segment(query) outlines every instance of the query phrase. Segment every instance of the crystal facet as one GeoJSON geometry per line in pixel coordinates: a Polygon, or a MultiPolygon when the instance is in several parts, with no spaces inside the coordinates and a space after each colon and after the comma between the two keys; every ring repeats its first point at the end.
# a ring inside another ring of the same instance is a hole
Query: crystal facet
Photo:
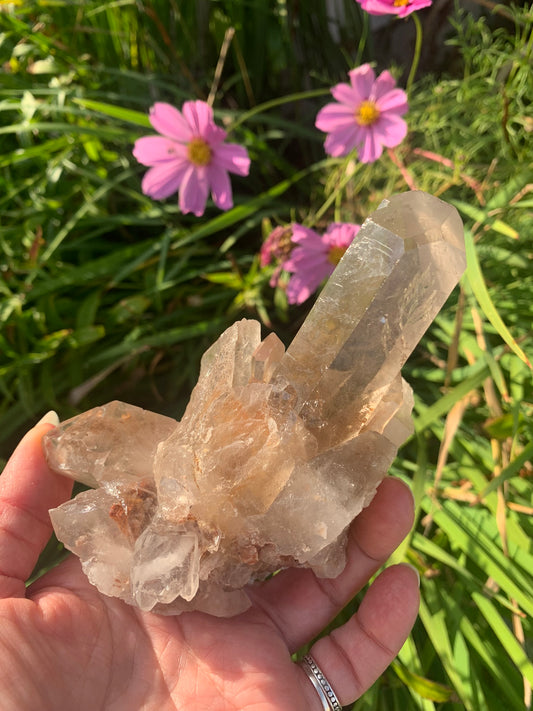
{"type": "Polygon", "coordinates": [[[81,559],[84,572],[103,594],[116,596],[142,609],[169,614],[196,609],[223,617],[238,614],[250,605],[245,586],[286,566],[309,566],[320,577],[338,576],[345,565],[346,528],[371,499],[411,428],[412,393],[399,371],[455,285],[466,265],[461,221],[454,207],[417,190],[387,199],[366,222],[340,262],[287,351],[274,333],[261,342],[260,323],[245,319],[231,326],[203,356],[199,379],[181,422],[115,401],[66,421],[45,436],[44,448],[50,467],[94,488],[49,512],[58,538],[81,559]]]}

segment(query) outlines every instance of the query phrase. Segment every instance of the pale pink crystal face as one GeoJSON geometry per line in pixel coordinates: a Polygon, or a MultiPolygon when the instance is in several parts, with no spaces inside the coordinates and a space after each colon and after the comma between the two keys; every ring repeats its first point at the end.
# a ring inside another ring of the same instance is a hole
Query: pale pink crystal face
{"type": "Polygon", "coordinates": [[[287,351],[273,333],[261,342],[260,323],[244,319],[230,327],[204,355],[199,379],[181,422],[119,402],[109,403],[63,423],[45,436],[44,449],[51,468],[94,487],[50,512],[57,537],[80,558],[85,572],[102,593],[118,597],[145,610],[171,614],[194,609],[221,616],[237,615],[249,606],[248,586],[287,565],[309,567],[320,577],[338,576],[345,564],[346,531],[351,522],[371,500],[401,444],[411,432],[412,391],[401,377],[400,369],[457,282],[466,265],[461,221],[453,207],[419,191],[391,197],[364,223],[287,351]]]}

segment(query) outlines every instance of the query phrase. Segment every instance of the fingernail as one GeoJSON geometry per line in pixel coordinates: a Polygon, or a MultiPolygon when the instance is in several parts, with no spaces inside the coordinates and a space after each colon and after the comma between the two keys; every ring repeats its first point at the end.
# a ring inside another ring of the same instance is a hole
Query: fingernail
{"type": "Polygon", "coordinates": [[[38,422],[36,426],[42,424],[51,424],[55,426],[59,426],[60,422],[59,418],[56,412],[51,410],[45,414],[38,422]]]}
{"type": "Polygon", "coordinates": [[[415,573],[417,577],[418,582],[418,586],[420,589],[420,573],[418,569],[413,565],[409,563],[405,562],[404,562],[400,564],[413,570],[415,573]]]}

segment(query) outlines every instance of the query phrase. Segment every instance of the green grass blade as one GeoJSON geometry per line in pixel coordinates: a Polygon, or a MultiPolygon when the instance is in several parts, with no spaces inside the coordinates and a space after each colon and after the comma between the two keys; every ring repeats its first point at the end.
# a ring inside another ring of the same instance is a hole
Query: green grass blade
{"type": "Polygon", "coordinates": [[[502,470],[498,476],[494,477],[488,485],[479,493],[480,499],[484,499],[489,494],[494,491],[506,481],[519,474],[524,465],[533,459],[533,441],[508,465],[502,470]]]}
{"type": "Polygon", "coordinates": [[[443,608],[434,589],[430,592],[434,585],[424,587],[425,595],[433,601],[433,613],[423,597],[420,606],[420,618],[435,649],[445,669],[448,676],[465,707],[469,711],[477,711],[472,701],[470,686],[467,679],[462,678],[458,672],[448,631],[448,622],[443,608]]]}
{"type": "Polygon", "coordinates": [[[145,128],[152,128],[147,114],[145,113],[98,101],[86,99],[80,99],[74,98],[73,102],[82,107],[109,117],[145,128]]]}
{"type": "Polygon", "coordinates": [[[497,583],[528,615],[533,616],[533,600],[529,592],[533,587],[533,578],[515,564],[513,560],[508,559],[492,540],[485,533],[476,521],[472,521],[469,515],[453,502],[447,500],[440,509],[433,511],[433,516],[436,524],[445,531],[450,541],[472,559],[474,563],[482,569],[488,578],[493,578],[497,583]]]}
{"type": "Polygon", "coordinates": [[[480,306],[488,320],[490,321],[501,337],[518,357],[531,368],[531,364],[525,353],[518,345],[506,326],[496,308],[488,292],[478,259],[472,234],[467,228],[465,231],[465,241],[467,261],[467,269],[466,274],[473,293],[480,306]]]}
{"type": "Polygon", "coordinates": [[[505,650],[518,669],[521,675],[526,678],[531,685],[533,685],[533,664],[527,656],[525,651],[495,608],[490,599],[479,593],[473,593],[472,597],[483,616],[493,630],[498,639],[505,650]]]}
{"type": "Polygon", "coordinates": [[[451,700],[454,696],[454,689],[426,678],[412,672],[408,668],[397,662],[393,662],[393,669],[402,682],[414,692],[424,699],[438,703],[443,703],[451,700]]]}

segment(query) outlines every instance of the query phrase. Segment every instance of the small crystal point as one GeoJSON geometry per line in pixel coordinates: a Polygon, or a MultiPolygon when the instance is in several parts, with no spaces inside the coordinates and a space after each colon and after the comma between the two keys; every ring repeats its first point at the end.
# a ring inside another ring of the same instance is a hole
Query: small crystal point
{"type": "Polygon", "coordinates": [[[461,221],[453,206],[417,191],[391,197],[367,220],[346,253],[287,351],[273,333],[261,342],[260,324],[246,319],[231,326],[203,356],[199,379],[181,422],[115,401],[67,421],[45,435],[44,447],[49,467],[95,488],[50,512],[58,538],[81,558],[84,571],[101,592],[118,597],[145,610],[169,614],[197,609],[220,617],[238,614],[250,605],[245,586],[287,566],[308,566],[319,576],[334,577],[345,565],[346,532],[350,523],[371,500],[402,442],[411,434],[412,391],[401,377],[401,368],[466,268],[461,221]]]}
{"type": "Polygon", "coordinates": [[[174,431],[176,424],[175,420],[119,401],[114,401],[65,421],[49,432],[43,443],[46,457],[56,471],[92,487],[96,487],[104,480],[111,481],[129,478],[135,480],[153,476],[153,461],[158,444],[174,431]],[[124,443],[130,441],[134,446],[124,448],[124,443]]]}

